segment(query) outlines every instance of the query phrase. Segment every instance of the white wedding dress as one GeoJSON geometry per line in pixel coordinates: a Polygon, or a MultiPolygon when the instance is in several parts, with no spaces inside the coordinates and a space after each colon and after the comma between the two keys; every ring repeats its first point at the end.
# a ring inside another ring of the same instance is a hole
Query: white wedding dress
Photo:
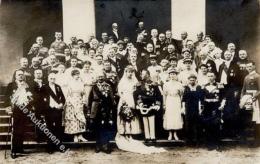
{"type": "Polygon", "coordinates": [[[152,146],[147,146],[140,141],[132,139],[133,138],[127,138],[124,136],[117,133],[116,137],[115,138],[116,143],[119,149],[130,152],[143,154],[147,154],[160,153],[165,152],[167,151],[163,148],[159,148],[152,146]]]}

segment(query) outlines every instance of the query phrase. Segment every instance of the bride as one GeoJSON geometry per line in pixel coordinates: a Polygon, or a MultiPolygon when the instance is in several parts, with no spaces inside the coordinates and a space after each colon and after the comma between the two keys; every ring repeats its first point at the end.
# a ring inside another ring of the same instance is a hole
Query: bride
{"type": "Polygon", "coordinates": [[[129,65],[125,69],[124,74],[118,85],[118,91],[120,98],[118,106],[117,127],[118,131],[115,140],[117,145],[119,149],[126,151],[128,151],[143,154],[147,154],[158,153],[166,151],[165,149],[161,148],[157,148],[153,146],[148,146],[144,145],[141,141],[133,140],[132,135],[136,134],[140,134],[141,132],[140,120],[139,119],[136,111],[133,93],[135,90],[138,83],[138,81],[135,76],[133,67],[129,65]]]}

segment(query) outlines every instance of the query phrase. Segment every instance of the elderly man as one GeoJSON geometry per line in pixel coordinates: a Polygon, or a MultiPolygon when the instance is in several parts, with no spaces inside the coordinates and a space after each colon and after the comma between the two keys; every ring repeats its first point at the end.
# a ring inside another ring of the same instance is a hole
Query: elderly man
{"type": "Polygon", "coordinates": [[[122,60],[116,55],[116,52],[114,47],[111,47],[109,50],[108,60],[111,64],[112,66],[112,70],[116,71],[116,74],[117,72],[119,78],[121,78],[123,76],[124,68],[122,60]]]}
{"type": "Polygon", "coordinates": [[[236,51],[236,47],[234,43],[228,43],[227,47],[227,51],[229,51],[232,55],[231,60],[234,60],[236,62],[238,59],[238,55],[236,51]]]}
{"type": "Polygon", "coordinates": [[[181,43],[183,49],[185,46],[186,46],[188,38],[188,33],[186,31],[182,31],[184,32],[181,32],[181,43]]]}
{"type": "Polygon", "coordinates": [[[144,40],[148,39],[147,38],[148,33],[147,32],[144,26],[144,22],[142,21],[141,20],[138,24],[138,26],[136,30],[136,36],[141,35],[144,37],[144,40]]]}
{"type": "Polygon", "coordinates": [[[25,78],[24,71],[20,69],[14,72],[14,78],[12,82],[8,84],[5,95],[6,95],[7,99],[6,98],[5,106],[9,107],[10,105],[13,115],[13,132],[12,130],[13,136],[11,142],[11,155],[12,159],[17,157],[17,153],[24,153],[23,146],[24,137],[25,131],[25,127],[29,122],[29,120],[26,115],[29,113],[23,113],[23,109],[27,108],[27,111],[31,110],[32,108],[31,104],[32,100],[32,95],[31,90],[28,84],[26,83],[25,78]]]}
{"type": "Polygon", "coordinates": [[[152,44],[154,48],[154,51],[153,49],[154,53],[157,47],[158,39],[158,30],[156,29],[152,29],[151,32],[151,37],[148,41],[148,43],[152,43],[152,44]]]}
{"type": "Polygon", "coordinates": [[[65,48],[67,47],[66,43],[62,41],[62,33],[60,32],[55,32],[55,41],[51,44],[50,48],[54,48],[54,49],[56,53],[63,53],[65,48]]]}
{"type": "Polygon", "coordinates": [[[34,43],[31,48],[27,55],[27,59],[28,57],[29,62],[31,62],[32,58],[35,57],[39,56],[39,52],[40,46],[38,44],[34,43]]]}
{"type": "Polygon", "coordinates": [[[77,40],[76,36],[72,36],[70,39],[71,41],[72,42],[68,44],[68,48],[71,49],[75,48],[76,46],[77,48],[77,40]]]}
{"type": "Polygon", "coordinates": [[[223,112],[224,126],[223,130],[224,132],[223,134],[227,137],[235,137],[235,136],[237,132],[237,121],[239,97],[238,95],[240,90],[239,83],[239,77],[240,71],[238,66],[236,62],[232,61],[232,56],[231,52],[227,51],[224,54],[224,62],[220,65],[219,72],[218,82],[224,85],[225,90],[224,92],[226,99],[226,104],[223,112]]]}
{"type": "Polygon", "coordinates": [[[107,32],[103,32],[101,35],[101,43],[106,44],[108,44],[108,36],[107,32]]]}
{"type": "Polygon", "coordinates": [[[181,41],[177,40],[173,38],[172,37],[172,32],[169,30],[167,30],[165,34],[166,38],[166,45],[173,44],[176,49],[177,53],[181,53],[181,49],[182,49],[181,45],[181,41]]]}
{"type": "MultiPolygon", "coordinates": [[[[48,128],[56,137],[56,138],[60,140],[60,145],[62,141],[62,112],[64,108],[63,108],[65,104],[65,99],[64,95],[60,86],[55,83],[56,78],[54,77],[57,76],[53,73],[50,73],[48,77],[48,83],[46,86],[46,102],[47,106],[45,114],[46,123],[48,128]]],[[[50,155],[51,154],[57,149],[59,145],[54,144],[52,140],[49,138],[47,142],[47,151],[50,155]]]]}
{"type": "MultiPolygon", "coordinates": [[[[31,82],[33,79],[33,77],[29,68],[29,66],[28,59],[26,58],[21,58],[20,61],[20,67],[19,69],[23,71],[23,74],[25,77],[26,82],[31,82]]],[[[15,78],[15,74],[13,74],[13,78],[15,78]]]]}
{"type": "Polygon", "coordinates": [[[167,47],[167,49],[165,53],[164,58],[165,59],[169,60],[170,58],[174,57],[178,59],[182,58],[180,56],[176,51],[176,49],[174,45],[173,44],[169,44],[167,47]]]}
{"type": "Polygon", "coordinates": [[[157,44],[157,46],[155,50],[157,53],[158,51],[160,55],[165,52],[167,48],[166,44],[165,40],[166,42],[166,38],[164,33],[160,33],[158,38],[159,38],[156,44],[157,44]]]}
{"type": "Polygon", "coordinates": [[[113,37],[114,42],[116,42],[122,37],[119,32],[118,28],[118,24],[117,23],[113,23],[112,26],[112,30],[110,35],[113,37]]]}

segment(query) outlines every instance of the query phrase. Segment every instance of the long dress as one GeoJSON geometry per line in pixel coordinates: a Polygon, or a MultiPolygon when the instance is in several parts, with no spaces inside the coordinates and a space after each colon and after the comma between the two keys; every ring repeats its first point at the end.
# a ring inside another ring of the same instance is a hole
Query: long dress
{"type": "Polygon", "coordinates": [[[165,130],[178,130],[183,128],[182,110],[181,103],[181,95],[182,95],[184,90],[182,85],[180,82],[176,81],[168,81],[170,82],[166,82],[163,88],[164,89],[164,93],[166,97],[165,102],[166,107],[164,117],[163,126],[165,130]]]}
{"type": "Polygon", "coordinates": [[[86,131],[86,118],[85,118],[83,110],[84,86],[83,82],[80,80],[74,80],[68,83],[68,95],[66,101],[67,104],[65,110],[65,133],[70,134],[75,134],[82,133],[86,131]]]}
{"type": "Polygon", "coordinates": [[[118,91],[120,98],[118,106],[117,119],[117,129],[119,134],[139,134],[142,132],[141,129],[140,121],[137,115],[130,121],[132,122],[126,122],[121,119],[119,115],[120,109],[124,101],[129,107],[135,109],[135,104],[134,100],[133,93],[135,89],[136,82],[129,80],[127,83],[127,79],[125,82],[120,82],[118,86],[118,91]]]}

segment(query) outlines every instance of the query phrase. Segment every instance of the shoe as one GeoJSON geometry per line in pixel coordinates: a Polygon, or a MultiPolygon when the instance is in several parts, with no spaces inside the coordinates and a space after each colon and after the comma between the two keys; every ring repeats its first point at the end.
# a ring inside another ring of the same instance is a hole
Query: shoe
{"type": "Polygon", "coordinates": [[[111,150],[109,148],[104,150],[103,151],[107,154],[111,154],[111,150]]]}
{"type": "Polygon", "coordinates": [[[150,139],[146,139],[145,138],[144,143],[149,143],[150,139]]]}
{"type": "Polygon", "coordinates": [[[17,157],[16,154],[17,153],[11,153],[11,158],[14,159],[17,157]]]}
{"type": "Polygon", "coordinates": [[[173,140],[172,139],[172,135],[169,135],[168,138],[169,141],[173,140]]]}
{"type": "Polygon", "coordinates": [[[95,152],[95,153],[99,153],[101,150],[101,148],[97,146],[96,145],[95,152]]]}
{"type": "Polygon", "coordinates": [[[174,140],[179,141],[179,139],[176,133],[174,133],[174,140]]]}
{"type": "Polygon", "coordinates": [[[151,143],[155,144],[156,143],[156,139],[151,139],[151,143]]]}
{"type": "Polygon", "coordinates": [[[88,140],[83,137],[84,136],[79,136],[78,138],[78,142],[87,142],[88,140]]]}

